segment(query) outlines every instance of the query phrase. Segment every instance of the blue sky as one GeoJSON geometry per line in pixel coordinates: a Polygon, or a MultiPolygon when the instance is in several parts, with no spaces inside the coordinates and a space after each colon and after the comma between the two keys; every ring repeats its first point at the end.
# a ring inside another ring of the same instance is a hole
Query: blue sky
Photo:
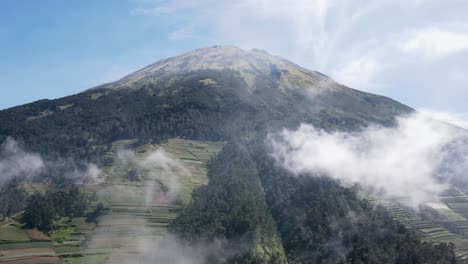
{"type": "Polygon", "coordinates": [[[320,71],[351,87],[388,96],[414,107],[462,114],[468,112],[468,16],[468,1],[460,0],[243,0],[236,1],[192,0],[114,0],[50,1],[2,0],[0,4],[0,109],[44,98],[56,98],[72,94],[103,83],[115,80],[156,60],[201,47],[232,44],[246,49],[259,48],[284,57],[311,69],[320,71]]]}

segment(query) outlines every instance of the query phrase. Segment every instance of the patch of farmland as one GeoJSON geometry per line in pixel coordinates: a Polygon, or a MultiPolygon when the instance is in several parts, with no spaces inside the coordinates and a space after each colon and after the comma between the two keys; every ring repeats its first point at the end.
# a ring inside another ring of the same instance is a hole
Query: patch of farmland
{"type": "Polygon", "coordinates": [[[40,263],[58,263],[59,261],[54,250],[51,242],[27,242],[21,243],[0,244],[0,263],[29,263],[33,264],[40,263]]]}
{"type": "Polygon", "coordinates": [[[18,223],[15,222],[10,224],[0,227],[0,243],[12,243],[25,242],[30,241],[30,238],[23,228],[22,230],[18,223]]]}
{"type": "Polygon", "coordinates": [[[59,258],[55,256],[50,256],[52,257],[27,257],[15,259],[8,260],[2,261],[2,263],[9,264],[51,264],[60,263],[60,258],[59,258]]]}
{"type": "Polygon", "coordinates": [[[128,148],[137,142],[130,140],[113,143],[113,151],[105,154],[112,162],[103,170],[106,179],[103,184],[88,189],[88,191],[96,191],[96,195],[99,202],[103,202],[109,209],[109,213],[99,218],[96,228],[87,234],[83,244],[83,257],[68,257],[63,259],[63,263],[75,263],[81,259],[87,263],[103,263],[109,258],[130,258],[137,257],[142,240],[147,241],[159,241],[166,235],[167,227],[184,205],[189,203],[194,189],[208,183],[207,172],[207,162],[223,148],[224,143],[218,142],[207,142],[179,139],[170,139],[158,145],[143,145],[132,150],[132,160],[123,160],[118,157],[119,149],[128,148]],[[183,167],[184,172],[178,172],[168,175],[157,163],[147,165],[143,168],[138,165],[147,162],[148,157],[158,149],[163,149],[165,153],[183,167]]]}
{"type": "Polygon", "coordinates": [[[468,261],[468,196],[453,186],[440,195],[440,202],[436,203],[428,203],[418,212],[394,202],[386,201],[378,201],[374,199],[369,195],[361,193],[361,197],[375,204],[379,204],[383,206],[389,211],[393,218],[421,235],[424,241],[439,243],[453,243],[455,246],[455,251],[457,258],[461,261],[468,261]]]}
{"type": "Polygon", "coordinates": [[[51,238],[42,232],[36,229],[26,229],[25,231],[28,235],[31,241],[50,241],[51,239],[51,238]]]}

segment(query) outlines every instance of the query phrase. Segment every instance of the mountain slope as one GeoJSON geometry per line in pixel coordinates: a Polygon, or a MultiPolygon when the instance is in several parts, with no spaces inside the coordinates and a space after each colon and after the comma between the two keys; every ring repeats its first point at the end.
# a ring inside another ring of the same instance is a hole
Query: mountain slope
{"type": "Polygon", "coordinates": [[[0,111],[0,141],[10,135],[24,142],[34,150],[45,154],[58,156],[71,155],[81,158],[97,158],[108,149],[110,143],[118,139],[138,138],[140,143],[157,142],[165,138],[178,136],[196,139],[227,139],[241,135],[245,139],[252,138],[252,134],[263,133],[270,129],[296,126],[302,121],[327,129],[357,129],[371,122],[387,125],[391,124],[395,116],[412,111],[409,107],[387,98],[362,92],[345,87],[318,73],[306,70],[290,62],[259,51],[248,52],[232,47],[214,47],[199,50],[155,63],[114,83],[103,85],[79,94],[54,100],[44,100],[0,111]]]}
{"type": "MultiPolygon", "coordinates": [[[[165,225],[157,230],[166,230],[167,224],[183,245],[204,258],[201,262],[254,263],[433,263],[453,263],[453,247],[443,244],[438,247],[421,242],[415,235],[393,220],[382,208],[376,211],[357,197],[354,190],[342,187],[334,181],[323,178],[296,177],[276,166],[270,155],[265,140],[268,134],[284,128],[295,128],[302,123],[309,123],[320,129],[354,131],[374,123],[386,126],[393,126],[396,116],[411,113],[412,109],[391,99],[348,88],[319,73],[305,69],[291,62],[258,50],[246,51],[233,47],[212,47],[198,50],[157,62],[116,82],[99,86],[75,95],[54,100],[44,100],[0,111],[0,143],[8,137],[13,137],[29,150],[42,154],[46,159],[60,164],[59,168],[47,170],[33,180],[33,184],[41,183],[50,189],[62,189],[74,183],[72,179],[66,177],[67,167],[75,168],[92,161],[105,171],[106,178],[101,185],[82,185],[82,192],[108,193],[106,187],[115,185],[129,190],[133,187],[140,192],[147,186],[153,186],[155,178],[150,177],[142,157],[152,156],[142,150],[168,148],[181,155],[180,160],[187,163],[201,163],[199,157],[204,157],[202,165],[219,151],[207,151],[213,146],[224,146],[199,175],[208,176],[208,184],[199,182],[191,198],[167,202],[164,208],[177,208],[162,216],[153,208],[161,208],[154,204],[141,208],[124,199],[117,204],[109,203],[109,194],[95,198],[106,203],[113,210],[105,221],[124,222],[129,231],[128,218],[149,219],[164,220],[165,225]],[[183,151],[172,146],[181,139],[187,146],[183,151]],[[123,141],[129,154],[123,154],[116,149],[123,141]],[[121,162],[122,155],[138,157],[126,163],[121,162]],[[124,210],[125,219],[119,219],[117,210],[124,210]],[[356,222],[350,211],[360,216],[356,222]]],[[[171,186],[158,181],[154,197],[164,196],[171,186]]],[[[106,237],[107,224],[98,225],[97,230],[90,231],[89,236],[106,237]]],[[[184,180],[191,194],[195,180],[185,175],[184,180]]],[[[149,248],[150,260],[175,256],[157,255],[149,248]]],[[[133,244],[125,242],[128,251],[133,252],[133,244]]],[[[144,191],[137,196],[146,197],[144,191]]]]}
{"type": "Polygon", "coordinates": [[[280,77],[280,89],[288,88],[311,87],[317,89],[336,90],[336,87],[318,84],[330,82],[328,78],[319,73],[305,69],[293,63],[260,50],[245,51],[233,46],[215,47],[200,49],[171,58],[159,61],[123,78],[119,81],[108,86],[117,89],[129,88],[134,89],[143,83],[155,82],[167,76],[194,71],[211,70],[232,70],[240,73],[240,75],[252,90],[256,88],[256,78],[260,75],[276,75],[280,77]]]}

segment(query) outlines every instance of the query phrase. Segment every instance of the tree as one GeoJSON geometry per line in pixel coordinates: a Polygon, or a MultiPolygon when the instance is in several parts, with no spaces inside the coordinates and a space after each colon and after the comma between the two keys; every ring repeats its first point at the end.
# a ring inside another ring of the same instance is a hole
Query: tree
{"type": "Polygon", "coordinates": [[[88,213],[86,220],[88,222],[93,222],[97,223],[97,218],[102,215],[104,214],[107,209],[101,202],[97,204],[95,209],[92,212],[88,213]]]}
{"type": "Polygon", "coordinates": [[[46,197],[40,194],[33,194],[28,200],[28,204],[26,207],[24,215],[22,220],[28,227],[33,228],[35,227],[42,231],[49,231],[52,229],[53,219],[54,221],[55,211],[53,205],[49,199],[46,199],[46,197]]]}

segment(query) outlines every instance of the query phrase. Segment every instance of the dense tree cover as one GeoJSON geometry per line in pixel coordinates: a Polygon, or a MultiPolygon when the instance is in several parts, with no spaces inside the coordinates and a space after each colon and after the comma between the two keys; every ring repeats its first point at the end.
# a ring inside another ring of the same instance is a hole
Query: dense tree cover
{"type": "Polygon", "coordinates": [[[229,144],[223,150],[209,165],[209,184],[195,191],[193,195],[193,201],[175,220],[170,229],[191,244],[208,244],[217,239],[228,240],[222,252],[213,252],[212,263],[220,263],[222,258],[228,256],[227,263],[286,263],[281,243],[275,225],[265,201],[265,197],[260,185],[255,167],[247,152],[233,144],[229,144]]]}
{"type": "Polygon", "coordinates": [[[55,217],[55,209],[53,203],[45,196],[38,193],[29,197],[27,205],[22,220],[22,222],[26,224],[27,227],[33,228],[35,227],[43,231],[50,231],[55,217]]]}
{"type": "Polygon", "coordinates": [[[8,217],[21,211],[25,206],[27,199],[27,194],[25,190],[20,186],[21,180],[18,178],[13,178],[2,186],[0,186],[0,221],[4,217],[8,217]]]}
{"type": "Polygon", "coordinates": [[[56,218],[63,217],[76,217],[83,216],[87,206],[87,198],[84,194],[80,193],[79,188],[73,187],[68,191],[60,190],[56,191],[50,190],[44,195],[39,193],[31,195],[28,200],[22,220],[29,228],[35,227],[39,229],[39,230],[48,231],[53,228],[53,222],[56,218]]]}
{"type": "Polygon", "coordinates": [[[276,166],[274,160],[266,154],[259,153],[255,157],[259,173],[266,193],[267,201],[277,225],[289,263],[456,263],[452,245],[443,244],[435,245],[420,242],[419,238],[399,223],[393,220],[386,210],[380,207],[374,208],[356,196],[356,192],[351,189],[341,187],[337,182],[328,178],[307,175],[299,176],[294,176],[283,169],[276,166]]]}
{"type": "MultiPolygon", "coordinates": [[[[262,251],[282,253],[284,247],[288,263],[456,263],[452,245],[442,244],[436,245],[420,242],[418,237],[399,223],[393,220],[383,207],[374,207],[357,197],[354,190],[342,187],[330,178],[305,176],[295,177],[288,172],[274,165],[274,161],[264,152],[257,152],[253,162],[248,152],[233,144],[229,144],[223,150],[209,165],[209,184],[195,191],[193,195],[193,201],[173,222],[171,229],[184,240],[194,244],[205,244],[221,238],[227,239],[230,252],[235,249],[244,254],[231,256],[226,262],[239,263],[286,263],[282,255],[262,255],[262,251]],[[264,250],[257,250],[256,242],[261,244],[264,250]],[[282,241],[275,241],[278,231],[282,241]]],[[[224,256],[229,253],[214,252],[218,255],[224,256]]]]}

